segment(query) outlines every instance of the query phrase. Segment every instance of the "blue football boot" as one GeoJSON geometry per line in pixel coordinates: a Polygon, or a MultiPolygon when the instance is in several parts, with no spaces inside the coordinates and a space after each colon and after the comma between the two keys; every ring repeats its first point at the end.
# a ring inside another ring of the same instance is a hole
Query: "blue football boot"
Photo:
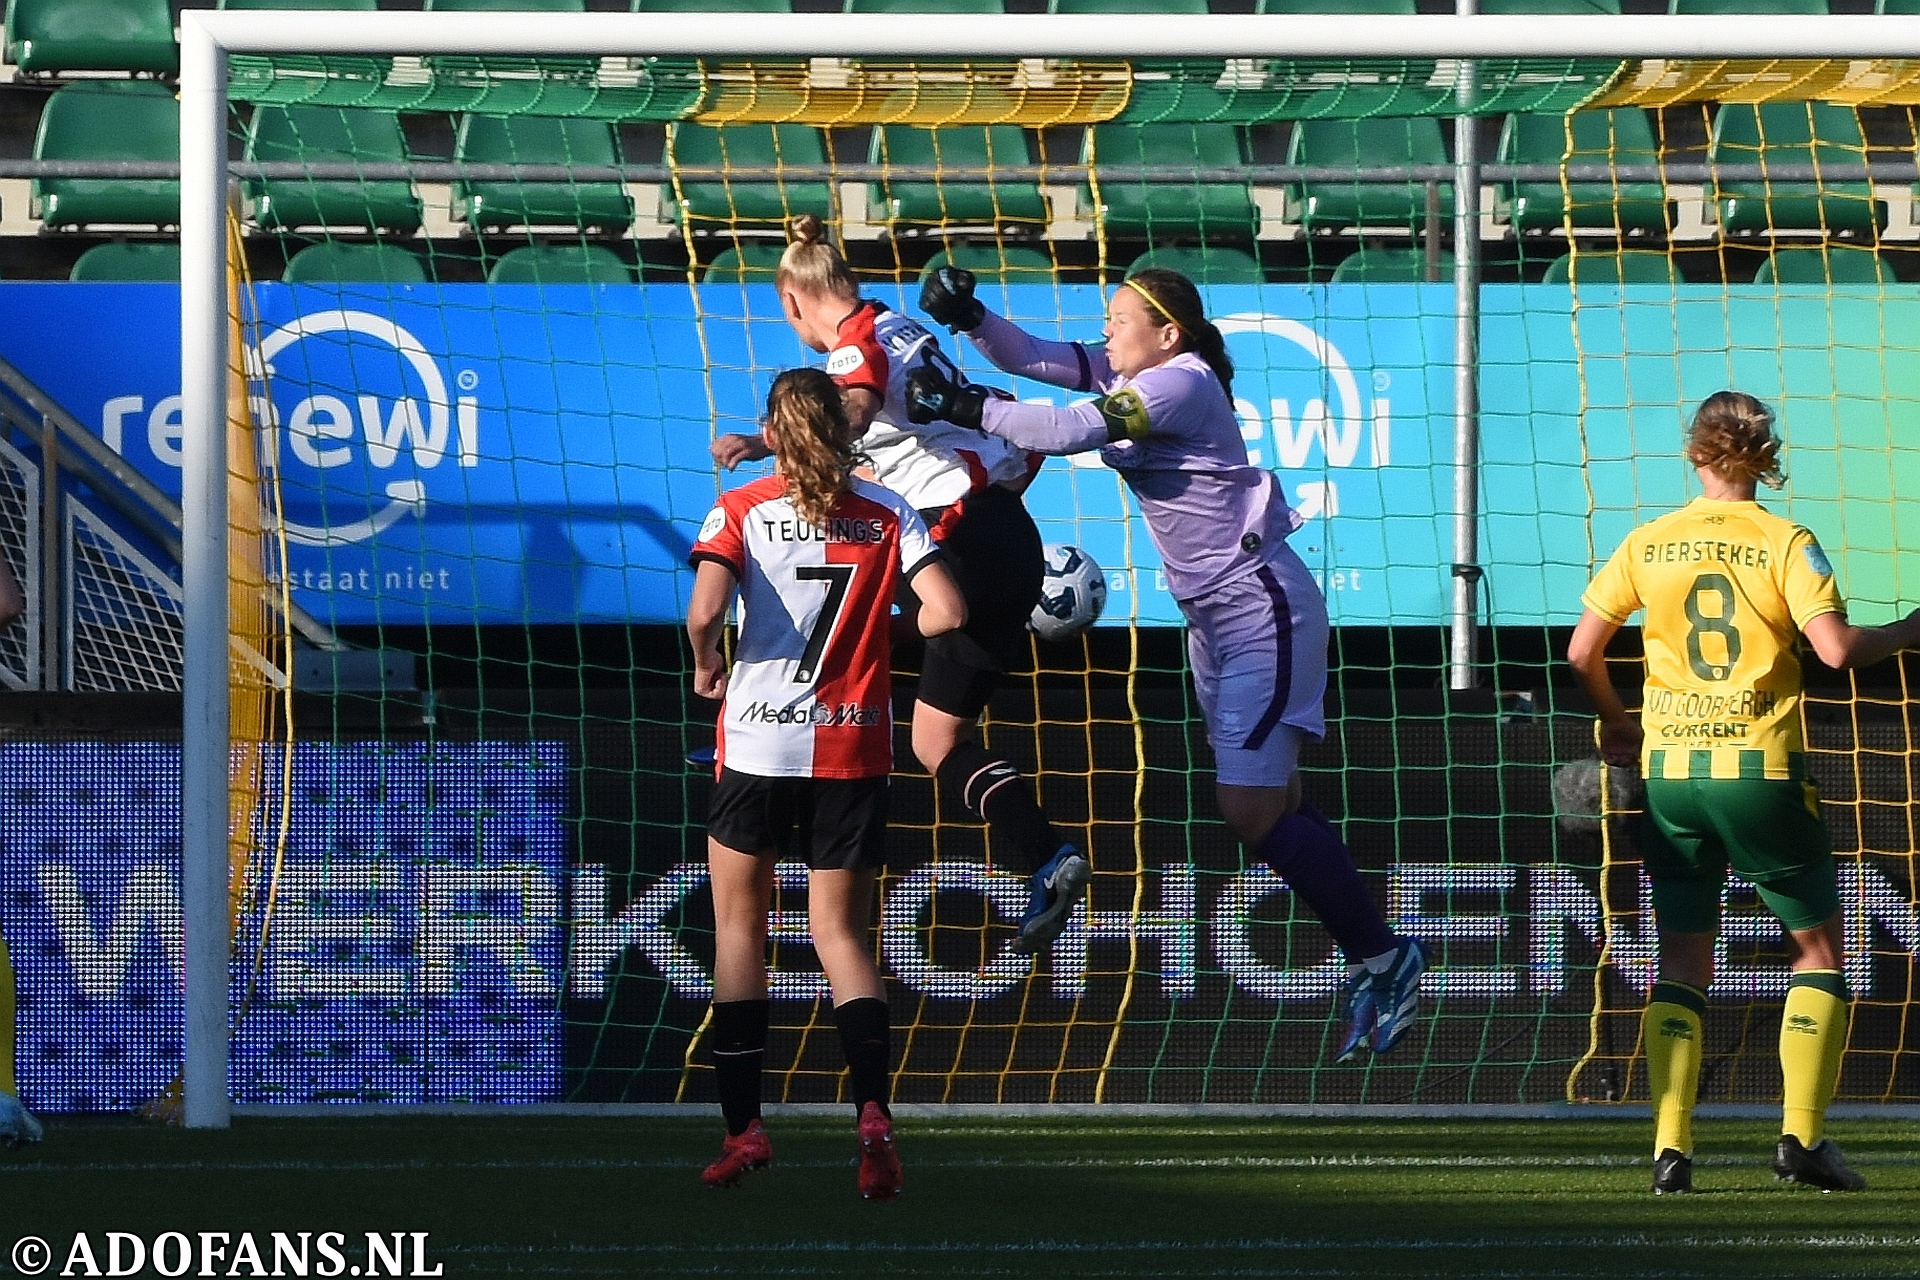
{"type": "Polygon", "coordinates": [[[1426,967],[1424,948],[1413,937],[1401,937],[1387,971],[1370,976],[1376,1015],[1372,1048],[1377,1055],[1389,1052],[1412,1026],[1418,1009],[1418,985],[1426,967]]]}
{"type": "Polygon", "coordinates": [[[1347,1033],[1336,1056],[1338,1062],[1345,1063],[1357,1057],[1362,1047],[1370,1043],[1377,1019],[1377,1006],[1374,993],[1374,977],[1363,966],[1353,965],[1346,991],[1346,1005],[1349,1024],[1347,1033]]]}
{"type": "Polygon", "coordinates": [[[1050,860],[1033,874],[1030,880],[1031,892],[1028,907],[1020,922],[1018,935],[1010,949],[1018,954],[1034,954],[1049,946],[1065,928],[1075,906],[1085,894],[1093,873],[1089,860],[1071,845],[1064,845],[1050,860]]]}

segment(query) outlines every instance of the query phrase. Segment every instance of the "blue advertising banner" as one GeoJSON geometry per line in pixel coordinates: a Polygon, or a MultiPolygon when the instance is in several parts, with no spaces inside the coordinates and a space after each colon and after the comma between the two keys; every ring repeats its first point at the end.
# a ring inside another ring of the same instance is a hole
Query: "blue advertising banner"
{"type": "MultiPolygon", "coordinates": [[[[247,1010],[233,1040],[230,1081],[236,1102],[522,1102],[548,1099],[560,1089],[564,903],[571,755],[553,743],[390,744],[302,742],[294,751],[287,848],[272,888],[273,914],[264,949],[259,941],[268,885],[263,877],[239,925],[232,1003],[247,1010]]],[[[53,1111],[122,1109],[163,1091],[179,1068],[183,1027],[178,745],[162,743],[14,742],[0,746],[0,918],[21,995],[17,1026],[19,1091],[32,1107],[53,1111]]]]}
{"type": "MultiPolygon", "coordinates": [[[[285,500],[294,596],[329,623],[673,623],[684,615],[687,549],[718,488],[745,477],[717,475],[706,450],[714,432],[752,430],[767,386],[779,369],[820,358],[799,346],[769,286],[257,286],[261,340],[250,361],[255,405],[285,500]]],[[[1898,343],[1920,298],[1878,291],[1634,287],[1573,293],[1562,286],[1490,286],[1483,290],[1481,547],[1489,618],[1499,624],[1569,623],[1590,570],[1633,522],[1685,500],[1687,472],[1677,453],[1686,407],[1727,384],[1782,399],[1798,487],[1786,508],[1827,540],[1848,589],[1890,610],[1920,567],[1893,543],[1901,511],[1920,494],[1920,456],[1896,437],[1900,401],[1920,393],[1920,359],[1898,343]]],[[[1452,585],[1452,291],[1449,285],[1214,287],[1208,297],[1237,367],[1235,401],[1252,457],[1275,470],[1306,523],[1293,544],[1322,581],[1336,624],[1417,625],[1443,622],[1452,585]]],[[[166,490],[179,492],[178,289],[165,285],[0,283],[0,351],[166,490]]],[[[1049,461],[1027,498],[1048,539],[1083,545],[1109,572],[1108,623],[1178,624],[1151,542],[1117,475],[1090,456],[1049,461]]],[[[1103,300],[1094,286],[1011,286],[989,301],[1043,336],[1097,341],[1103,300]]],[[[942,338],[970,374],[1007,385],[962,339],[942,338]]],[[[1064,402],[1067,392],[1015,381],[1018,396],[1064,402]]],[[[892,305],[910,301],[891,285],[875,291],[892,305]]]]}

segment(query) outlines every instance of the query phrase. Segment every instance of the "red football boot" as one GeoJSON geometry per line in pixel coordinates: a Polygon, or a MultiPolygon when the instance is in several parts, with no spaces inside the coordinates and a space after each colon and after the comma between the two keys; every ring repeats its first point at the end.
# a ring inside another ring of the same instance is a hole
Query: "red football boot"
{"type": "Polygon", "coordinates": [[[858,1177],[858,1187],[863,1198],[871,1200],[891,1200],[899,1194],[903,1185],[903,1174],[895,1146],[890,1119],[877,1102],[869,1101],[863,1109],[858,1126],[858,1133],[861,1155],[858,1177]]]}
{"type": "Polygon", "coordinates": [[[727,1135],[720,1156],[702,1171],[702,1180],[709,1187],[730,1188],[736,1185],[749,1173],[768,1166],[773,1158],[771,1144],[760,1119],[756,1118],[739,1135],[727,1135]]]}

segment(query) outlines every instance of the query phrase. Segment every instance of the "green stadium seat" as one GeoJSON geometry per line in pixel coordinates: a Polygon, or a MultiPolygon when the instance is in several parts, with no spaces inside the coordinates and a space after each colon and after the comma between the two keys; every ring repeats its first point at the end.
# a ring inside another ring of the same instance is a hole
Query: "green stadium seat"
{"type": "Polygon", "coordinates": [[[1886,260],[1870,248],[1833,244],[1820,247],[1777,250],[1763,262],[1754,277],[1754,283],[1766,285],[1875,285],[1897,283],[1897,278],[1886,260]]]}
{"type": "Polygon", "coordinates": [[[1205,14],[1209,12],[1207,0],[1049,0],[1049,12],[1059,14],[1205,14]]]}
{"type": "Polygon", "coordinates": [[[653,12],[784,13],[792,11],[791,0],[633,0],[632,12],[653,12]]]}
{"type": "Polygon", "coordinates": [[[5,15],[7,61],[25,73],[38,74],[72,71],[114,71],[171,74],[178,72],[178,49],[175,42],[173,18],[168,0],[8,0],[5,15]]]}
{"type": "MultiPolygon", "coordinates": [[[[47,98],[38,125],[34,153],[37,159],[178,161],[179,152],[179,108],[171,88],[153,81],[91,80],[66,85],[47,98]]],[[[149,180],[40,178],[32,181],[32,213],[51,229],[96,225],[171,225],[179,223],[179,181],[149,180]]]]}
{"type": "Polygon", "coordinates": [[[745,243],[722,251],[702,270],[700,278],[705,283],[773,283],[784,252],[784,245],[769,243],[745,243]]]}
{"type": "MultiPolygon", "coordinates": [[[[885,181],[868,185],[868,221],[890,223],[1003,226],[1012,223],[1043,224],[1047,219],[1047,204],[1038,187],[1029,181],[966,181],[885,181]]],[[[867,161],[874,165],[983,167],[991,165],[1028,165],[1030,161],[1025,134],[1019,127],[1009,125],[931,129],[894,125],[873,128],[867,161]]]]}
{"type": "Polygon", "coordinates": [[[1920,0],[1876,0],[1875,13],[1883,15],[1913,15],[1920,14],[1920,0]]]}
{"type": "Polygon", "coordinates": [[[1669,13],[1676,15],[1727,15],[1750,14],[1778,15],[1787,14],[1828,14],[1830,10],[1826,0],[1669,0],[1669,13]]]}
{"type": "MultiPolygon", "coordinates": [[[[481,233],[511,226],[563,227],[622,235],[634,222],[634,206],[621,183],[601,180],[584,182],[480,181],[454,183],[452,190],[452,216],[481,233]]],[[[456,137],[455,160],[476,163],[613,166],[621,162],[615,127],[605,121],[563,117],[521,116],[504,117],[470,114],[462,118],[456,137]]]]}
{"type": "MultiPolygon", "coordinates": [[[[1508,190],[1510,223],[1516,231],[1552,231],[1570,222],[1575,227],[1665,234],[1671,227],[1668,203],[1660,183],[1571,183],[1570,220],[1566,193],[1558,182],[1513,184],[1508,190]]],[[[1657,164],[1659,151],[1649,113],[1636,107],[1574,113],[1571,117],[1573,133],[1572,162],[1578,164],[1657,164]]],[[[1568,156],[1565,115],[1510,115],[1503,126],[1498,149],[1499,163],[1558,165],[1568,156]]]]}
{"type": "Polygon", "coordinates": [[[111,242],[94,246],[82,254],[71,269],[69,280],[77,282],[171,282],[180,280],[181,249],[177,243],[111,242]]]}
{"type": "Polygon", "coordinates": [[[1307,16],[1376,14],[1395,15],[1414,15],[1417,11],[1415,0],[1257,0],[1255,12],[1259,14],[1286,14],[1307,16]]]}
{"type": "MultiPolygon", "coordinates": [[[[1249,186],[1243,183],[1150,182],[1109,174],[1099,168],[1098,213],[1109,233],[1159,239],[1251,240],[1257,235],[1260,216],[1249,186]]],[[[1086,131],[1081,162],[1108,165],[1192,164],[1213,168],[1241,168],[1246,163],[1235,127],[1221,123],[1181,124],[1100,125],[1086,131]]],[[[1082,186],[1080,200],[1086,208],[1096,204],[1091,186],[1082,186]]]]}
{"type": "MultiPolygon", "coordinates": [[[[810,212],[828,221],[834,216],[835,204],[832,184],[816,178],[775,181],[767,178],[721,179],[684,180],[679,187],[685,213],[698,230],[715,230],[741,223],[775,224],[783,227],[789,218],[810,212]]],[[[807,125],[738,125],[719,127],[679,123],[668,126],[667,149],[670,164],[704,168],[742,167],[769,168],[780,165],[825,165],[826,157],[821,131],[807,125]]]]}
{"type": "Polygon", "coordinates": [[[919,279],[923,280],[934,271],[945,265],[972,271],[981,281],[1002,284],[1047,283],[1052,280],[1055,264],[1046,251],[1033,246],[959,243],[935,254],[922,268],[919,279]]]}
{"type": "Polygon", "coordinates": [[[1629,284],[1661,284],[1673,286],[1683,283],[1669,255],[1663,252],[1642,250],[1626,250],[1615,253],[1581,252],[1576,263],[1572,255],[1560,257],[1548,265],[1542,282],[1548,284],[1622,285],[1629,284]]]}
{"type": "MultiPolygon", "coordinates": [[[[397,114],[364,108],[258,106],[254,111],[247,135],[246,158],[257,161],[399,163],[407,161],[407,147],[397,114]]],[[[244,187],[253,219],[263,228],[352,227],[412,234],[422,225],[422,205],[408,181],[333,181],[249,179],[244,187]]]]}
{"type": "Polygon", "coordinates": [[[1478,11],[1484,14],[1514,15],[1621,14],[1620,0],[1480,0],[1478,11]]]}
{"type": "Polygon", "coordinates": [[[217,7],[224,10],[287,10],[373,12],[378,10],[377,0],[218,0],[217,7]]]}
{"type": "MultiPolygon", "coordinates": [[[[1423,247],[1407,248],[1365,246],[1344,259],[1335,267],[1329,282],[1337,284],[1381,284],[1422,283],[1428,281],[1426,252],[1423,247]]],[[[1439,282],[1451,284],[1455,263],[1453,254],[1442,252],[1439,265],[1439,282]]]]}
{"type": "MultiPolygon", "coordinates": [[[[1822,103],[1779,102],[1762,105],[1723,104],[1716,113],[1707,157],[1710,164],[1798,163],[1857,164],[1866,158],[1865,141],[1858,117],[1851,107],[1822,103]]],[[[1885,213],[1866,182],[1718,182],[1711,194],[1717,201],[1722,231],[1766,231],[1778,228],[1868,232],[1885,225],[1885,213]]]]}
{"type": "MultiPolygon", "coordinates": [[[[1438,120],[1430,117],[1301,121],[1294,126],[1288,150],[1288,164],[1339,167],[1397,167],[1409,165],[1444,165],[1449,163],[1438,120]]],[[[1319,183],[1298,185],[1292,194],[1302,223],[1311,230],[1375,226],[1414,227],[1425,223],[1426,193],[1422,183],[1409,182],[1397,185],[1319,183]]],[[[1444,217],[1451,219],[1453,198],[1451,183],[1440,186],[1439,198],[1444,217]]]]}
{"type": "Polygon", "coordinates": [[[1005,13],[1004,0],[844,0],[844,12],[851,13],[993,14],[1005,13]]]}
{"type": "Polygon", "coordinates": [[[281,280],[290,284],[333,284],[356,283],[422,284],[428,280],[425,266],[417,255],[397,245],[384,243],[363,244],[328,241],[301,249],[286,264],[281,280]]]}
{"type": "Polygon", "coordinates": [[[1196,247],[1168,246],[1151,249],[1134,260],[1126,270],[1129,276],[1150,268],[1168,269],[1180,273],[1199,286],[1258,283],[1264,282],[1264,272],[1258,259],[1241,249],[1221,246],[1196,247]]]}
{"type": "Polygon", "coordinates": [[[633,281],[632,269],[609,247],[593,244],[558,244],[520,247],[503,254],[492,262],[487,278],[490,284],[627,284],[633,281]]]}

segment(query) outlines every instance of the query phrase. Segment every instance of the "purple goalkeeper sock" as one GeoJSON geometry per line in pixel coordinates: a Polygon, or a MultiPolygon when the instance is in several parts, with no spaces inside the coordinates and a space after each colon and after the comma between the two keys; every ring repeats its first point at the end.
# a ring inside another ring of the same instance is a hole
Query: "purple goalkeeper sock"
{"type": "Polygon", "coordinates": [[[1265,838],[1256,853],[1319,918],[1348,959],[1354,963],[1393,950],[1396,944],[1391,929],[1360,877],[1350,853],[1326,818],[1310,805],[1303,803],[1297,812],[1282,818],[1265,838]]]}

